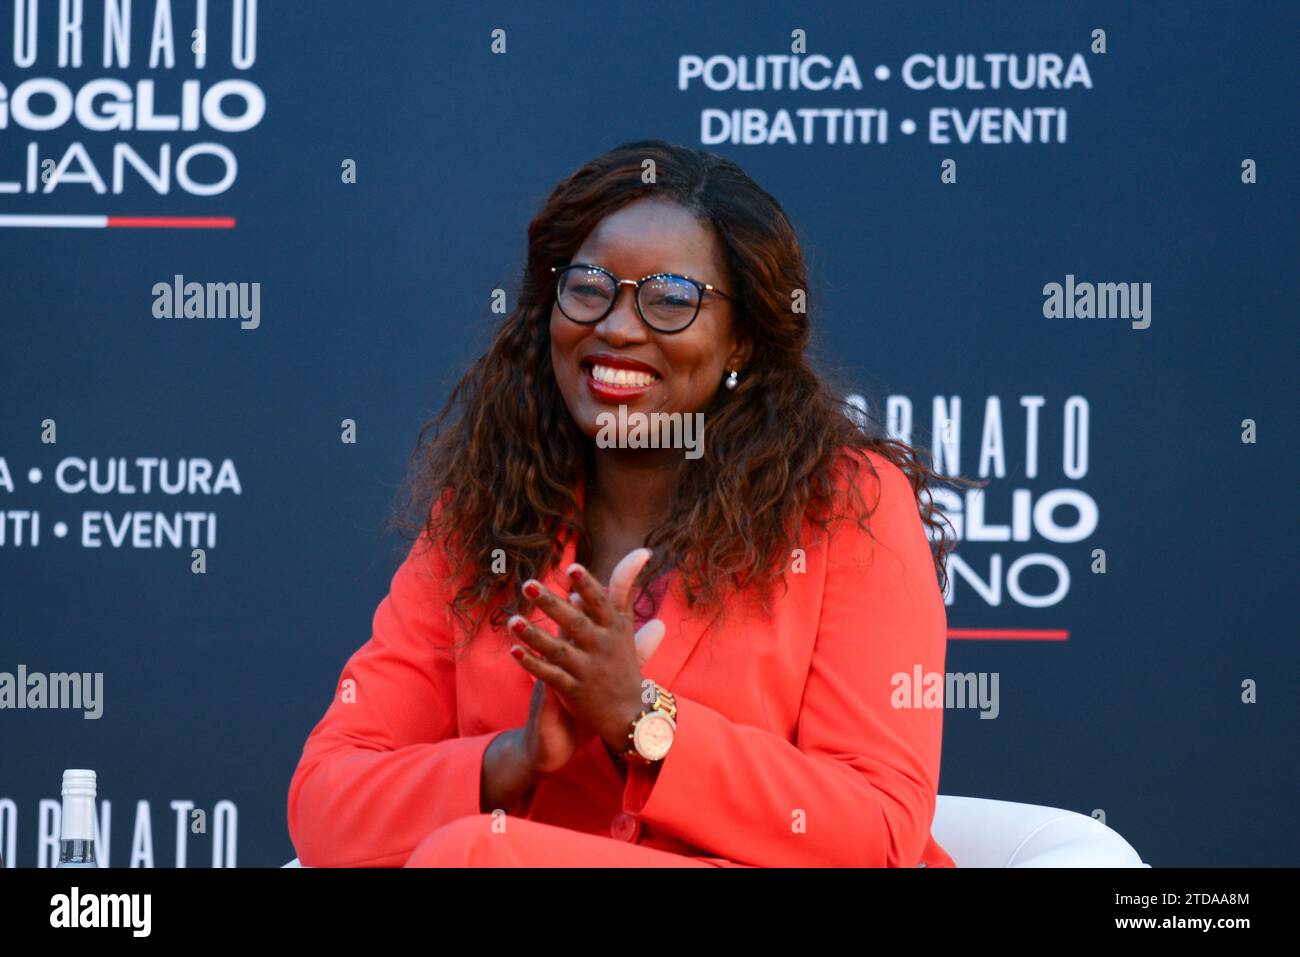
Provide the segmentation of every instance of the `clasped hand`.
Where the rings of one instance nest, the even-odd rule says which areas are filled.
[[[577,748],[597,734],[616,753],[627,749],[630,724],[647,705],[643,703],[644,681],[640,668],[657,649],[667,629],[659,619],[650,619],[634,634],[633,584],[653,552],[642,547],[626,555],[612,571],[608,591],[583,567],[575,563],[565,570],[574,592],[566,601],[532,578],[522,584],[523,593],[560,628],[556,636],[515,614],[506,624],[512,634],[536,652],[532,655],[516,644],[510,649],[523,668],[539,679],[535,687],[524,737],[541,773],[549,773],[565,765]]]

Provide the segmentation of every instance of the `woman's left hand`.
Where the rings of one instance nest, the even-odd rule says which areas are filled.
[[[515,615],[507,624],[512,634],[539,654],[523,656],[519,664],[554,689],[570,712],[588,725],[611,748],[620,753],[630,746],[628,735],[633,720],[648,707],[643,701],[643,678],[640,667],[663,638],[664,625],[654,618],[634,634],[633,584],[653,552],[642,547],[626,555],[612,571],[608,594],[583,566],[574,563],[567,571],[571,586],[581,600],[581,606],[559,597],[532,578],[523,584],[523,593],[562,629],[559,638]]]

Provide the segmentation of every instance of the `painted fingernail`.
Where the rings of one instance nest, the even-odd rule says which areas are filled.
[[[528,580],[522,587],[523,592],[529,599],[534,599],[540,596],[542,592],[542,588],[540,584],[532,580]]]
[[[515,617],[510,620],[508,626],[515,634],[520,635],[526,631],[527,627],[527,621],[520,617]]]
[[[574,564],[569,567],[567,573],[570,580],[576,583],[582,580],[583,574],[582,566],[578,564]]]
[[[518,661],[522,661],[525,653],[521,647],[517,646],[512,646],[510,650],[511,655]]]

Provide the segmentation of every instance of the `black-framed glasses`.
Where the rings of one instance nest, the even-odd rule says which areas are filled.
[[[633,285],[637,311],[646,325],[657,332],[672,333],[683,331],[695,321],[706,293],[713,293],[729,300],[731,296],[711,285],[686,276],[668,273],[656,273],[637,280],[620,279],[602,267],[584,263],[575,263],[562,267],[550,267],[556,278],[556,300],[562,314],[572,321],[586,325],[596,324],[611,312],[623,285]]]

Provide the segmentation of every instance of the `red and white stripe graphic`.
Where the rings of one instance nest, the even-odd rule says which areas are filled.
[[[230,229],[235,227],[236,220],[232,217],[130,216],[92,215],[65,215],[61,214],[39,215],[0,214],[0,228],[158,228],[181,229]]]

